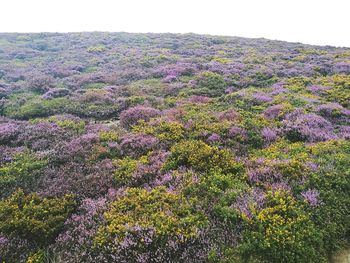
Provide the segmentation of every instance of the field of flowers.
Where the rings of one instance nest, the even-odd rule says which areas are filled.
[[[0,34],[0,262],[52,263],[105,262],[131,263],[180,262],[236,263],[327,262],[331,255],[349,244],[350,220],[350,49],[315,46],[267,40],[185,34],[95,33],[57,34]]]

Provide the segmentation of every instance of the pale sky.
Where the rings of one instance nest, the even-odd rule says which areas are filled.
[[[350,0],[216,0],[212,1],[202,0],[97,0],[0,0],[0,32],[75,32],[79,31],[144,32],[198,33],[202,34],[223,35],[247,37],[259,37],[312,44],[342,46],[350,47]]]

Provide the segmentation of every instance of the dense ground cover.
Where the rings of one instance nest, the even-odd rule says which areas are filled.
[[[105,33],[74,33],[68,34],[0,34],[0,262],[13,262],[279,262],[327,262],[329,256],[349,243],[350,224],[350,49],[314,46],[268,40],[194,35]]]

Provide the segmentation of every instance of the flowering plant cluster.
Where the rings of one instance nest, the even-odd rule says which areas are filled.
[[[73,263],[119,262],[126,263],[192,262],[197,263],[325,262],[349,241],[350,178],[350,49],[307,45],[266,40],[197,35],[105,33],[89,33],[49,34],[0,34],[0,262]]]

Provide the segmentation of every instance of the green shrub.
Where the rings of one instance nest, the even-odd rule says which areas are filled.
[[[350,229],[350,217],[349,213],[350,209],[350,141],[328,141],[309,146],[313,159],[319,166],[319,170],[311,175],[308,181],[308,187],[314,189],[318,189],[322,204],[314,213],[315,221],[321,233],[323,233],[324,249],[329,253],[333,253],[345,245],[350,241],[349,237]]]
[[[0,167],[0,197],[6,196],[12,192],[15,188],[19,187],[23,187],[30,188],[40,174],[40,170],[46,166],[47,162],[46,160],[39,160],[33,155],[29,153],[23,153],[16,156],[14,161],[5,164]]]
[[[319,250],[322,236],[311,219],[311,214],[304,209],[303,204],[298,203],[296,199],[287,192],[280,190],[268,192],[266,196],[266,203],[263,209],[259,210],[253,210],[254,214],[253,218],[242,217],[246,224],[243,240],[238,249],[242,254],[242,258],[247,259],[251,257],[256,258],[264,262],[316,262],[324,258],[324,254]]]
[[[224,91],[227,86],[227,84],[225,81],[223,76],[214,72],[206,71],[204,72],[203,72],[197,77],[198,87],[192,91],[192,94],[197,95],[201,95],[218,96],[224,94]]]
[[[73,211],[75,206],[75,202],[72,195],[66,195],[61,198],[42,198],[37,193],[33,193],[26,195],[23,190],[19,189],[6,199],[0,200],[0,233],[7,235],[14,235],[26,239],[39,245],[46,245],[54,240],[54,239],[64,226],[64,222]]]
[[[155,232],[155,241],[158,245],[163,241],[177,236],[185,239],[190,239],[196,237],[199,229],[206,224],[206,218],[201,214],[196,212],[192,207],[191,200],[186,199],[183,195],[177,193],[167,192],[162,186],[149,191],[139,188],[128,188],[123,196],[114,201],[111,205],[111,209],[105,213],[106,224],[99,229],[96,238],[97,245],[103,245],[107,243],[116,241],[119,242],[125,237],[125,235],[135,227],[143,229],[153,229]],[[138,240],[141,244],[146,241]]]
[[[179,167],[184,166],[191,168],[198,171],[209,171],[215,169],[224,172],[232,172],[234,173],[238,171],[240,167],[240,165],[234,161],[232,154],[228,150],[224,149],[220,149],[215,146],[210,146],[203,142],[198,140],[192,140],[176,143],[171,149],[171,153],[169,157],[166,161],[163,167],[164,170],[168,170],[175,169]]]

